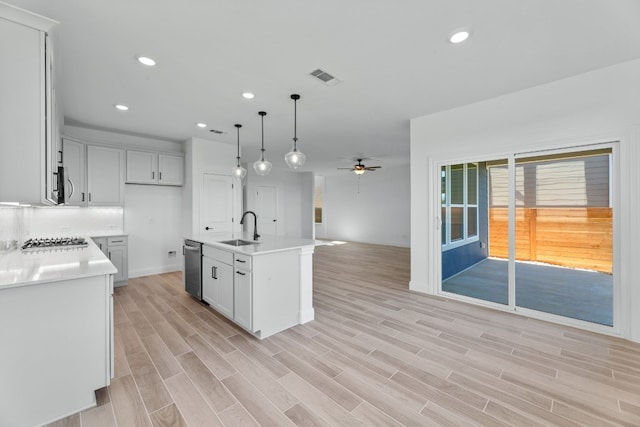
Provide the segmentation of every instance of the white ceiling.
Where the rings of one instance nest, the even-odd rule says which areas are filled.
[[[266,157],[277,167],[285,167],[283,156],[290,149],[293,132],[293,102],[288,96],[298,92],[298,147],[309,157],[304,169],[326,174],[351,163],[349,157],[375,157],[374,163],[388,166],[409,162],[409,119],[486,99],[640,57],[640,1],[632,0],[279,0],[262,1],[254,0],[7,0],[13,4],[60,21],[60,44],[63,72],[61,93],[66,123],[181,141],[193,136],[235,144],[235,123],[242,123],[243,160],[251,163],[258,157],[260,140],[260,110],[266,111],[265,124]],[[326,86],[307,74],[320,67],[342,80],[337,86]],[[464,44],[452,45],[447,36],[460,27],[470,28],[473,34]],[[134,60],[140,54],[152,56],[159,64],[154,68],[143,67]],[[228,134],[215,135],[194,126],[199,120]],[[125,103],[131,108],[125,114],[112,108],[115,103]],[[240,97],[244,90],[257,94],[250,102]]]

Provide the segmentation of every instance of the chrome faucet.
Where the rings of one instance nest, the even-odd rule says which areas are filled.
[[[254,227],[253,240],[257,240],[260,236],[257,231],[257,215],[252,211],[246,211],[242,216],[240,223],[242,225],[244,224],[244,220],[246,215],[251,213],[254,217]]]

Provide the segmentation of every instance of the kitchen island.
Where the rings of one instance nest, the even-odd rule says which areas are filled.
[[[88,246],[80,248],[49,249],[26,252],[16,249],[0,255],[0,340],[2,346],[0,360],[0,426],[28,426],[45,424],[96,405],[94,391],[109,384],[111,379],[113,330],[112,325],[112,302],[114,266],[91,240],[87,238]]]
[[[314,240],[275,236],[262,236],[255,242],[250,233],[209,233],[186,237],[190,240],[202,243],[202,300],[206,302],[213,308],[255,336],[262,339],[295,325],[305,323],[314,319],[314,313],[312,297],[313,271],[312,255],[316,244]],[[239,246],[222,243],[223,241],[243,240],[252,243]]]

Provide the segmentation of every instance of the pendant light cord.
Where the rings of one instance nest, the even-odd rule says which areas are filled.
[[[294,99],[294,139],[293,137],[294,145],[294,151],[298,150],[297,149],[297,99]]]
[[[235,126],[237,129],[237,158],[236,156],[237,162],[237,167],[241,166],[240,165],[240,150],[239,131],[241,126],[240,124],[236,124]]]

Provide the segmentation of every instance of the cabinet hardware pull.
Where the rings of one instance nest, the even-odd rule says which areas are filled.
[[[69,178],[68,177],[68,181],[69,183],[71,188],[70,190],[70,194],[68,196],[70,199],[73,196],[75,188],[73,183],[71,179]]]
[[[162,178],[162,172],[159,172],[159,179],[161,182]]]
[[[211,227],[207,227],[209,226],[205,227],[205,230],[209,230],[214,228]]]
[[[60,155],[60,160],[58,162],[59,164],[63,164],[63,152],[62,150],[58,150],[58,152]]]
[[[121,243],[124,241],[122,240],[112,240],[111,244],[112,243]]]
[[[217,274],[217,268],[216,266],[212,266],[212,278],[217,280],[218,279]]]
[[[242,263],[246,263],[246,261],[244,260],[236,259],[236,261]]]
[[[155,173],[156,172],[152,171],[152,179],[155,179]]]
[[[237,274],[244,276],[247,274],[239,271],[236,271]]]
[[[111,253],[109,250],[108,255],[109,259],[111,259]]]
[[[92,201],[92,197],[91,193],[88,193],[88,201],[90,202]]]
[[[81,193],[82,197],[82,202],[86,201],[85,200],[85,193],[83,192]]]

